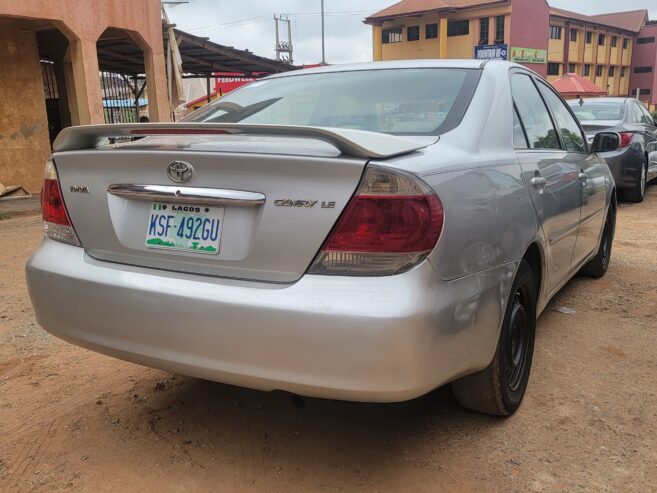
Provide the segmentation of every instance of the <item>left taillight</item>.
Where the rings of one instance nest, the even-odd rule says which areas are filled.
[[[48,160],[46,164],[45,173],[45,178],[41,194],[42,217],[44,222],[44,230],[46,237],[61,242],[77,246],[81,246],[80,242],[70,220],[63,198],[56,169],[53,160]]]

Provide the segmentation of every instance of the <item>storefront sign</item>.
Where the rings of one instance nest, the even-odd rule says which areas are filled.
[[[495,44],[493,45],[479,45],[475,47],[474,58],[478,60],[508,60],[508,44]]]
[[[541,49],[528,48],[516,47],[512,47],[511,52],[510,61],[518,63],[522,63],[547,64],[547,50]]]

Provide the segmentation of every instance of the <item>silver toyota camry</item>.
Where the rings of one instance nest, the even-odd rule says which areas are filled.
[[[620,144],[617,133],[600,133],[590,145],[572,111],[545,81],[529,70],[511,63],[445,60],[372,63],[304,70],[259,80],[216,101],[175,124],[100,125],[69,128],[59,134],[46,173],[42,197],[45,240],[26,266],[29,290],[39,323],[48,331],[72,343],[133,362],[201,378],[264,390],[280,389],[303,395],[349,400],[387,402],[409,400],[450,382],[457,399],[468,409],[499,415],[512,414],[520,405],[529,380],[537,317],[554,294],[577,272],[602,277],[609,263],[615,224],[615,184],[607,166],[597,153],[613,150]]]

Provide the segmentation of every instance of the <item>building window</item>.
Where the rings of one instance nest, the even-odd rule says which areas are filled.
[[[448,21],[447,32],[447,36],[451,37],[456,36],[469,35],[469,20],[462,20],[460,21]]]
[[[382,31],[382,43],[385,44],[398,43],[402,41],[402,27],[396,28],[386,29]]]
[[[592,42],[592,37],[593,33],[591,31],[587,31],[589,32],[586,32],[586,44],[591,44]]]
[[[599,34],[598,39],[598,45],[603,46],[604,46],[605,42],[605,35],[603,34]]]
[[[652,94],[651,93],[651,89],[650,88],[638,89],[639,88],[635,89],[630,93],[634,96],[637,94],[638,91],[639,95],[639,96],[648,95]]]
[[[628,48],[629,43],[629,39],[628,38],[624,38],[623,41],[623,48],[624,50]]]
[[[655,43],[655,37],[640,37],[642,38],[637,38],[636,43],[637,44],[650,44]]]
[[[420,31],[419,26],[411,26],[407,27],[407,40],[410,41],[416,41],[420,39]]]
[[[550,26],[550,38],[553,39],[561,39],[561,35],[562,27],[560,26]]]
[[[598,77],[602,77],[603,73],[603,67],[602,65],[598,65],[597,67],[596,65],[595,76]]]
[[[634,68],[634,72],[635,74],[642,73],[651,73],[652,71],[652,66],[644,66],[642,67],[636,67]]]
[[[621,78],[625,77],[626,67],[621,67],[620,72],[620,76]]]
[[[487,45],[489,37],[489,18],[485,17],[480,19],[479,45]]]
[[[583,76],[588,77],[590,76],[591,69],[591,65],[589,64],[585,64],[583,68]]]
[[[547,68],[547,75],[552,76],[556,76],[560,75],[560,67],[558,63],[548,63]]]
[[[611,47],[614,48],[617,46],[617,36],[612,36],[611,39]]]
[[[577,40],[577,29],[570,29],[570,41],[572,42],[576,42]]]
[[[494,44],[500,44],[504,42],[505,32],[505,16],[496,16],[496,32]]]
[[[613,66],[609,66],[608,69],[608,76],[610,77],[614,77],[615,73],[615,67]]]
[[[577,69],[577,68],[576,64],[572,63],[569,63],[568,66],[568,72],[571,73],[576,73]]]
[[[427,24],[425,28],[425,35],[426,39],[434,39],[438,37],[438,26],[437,22],[432,24]]]

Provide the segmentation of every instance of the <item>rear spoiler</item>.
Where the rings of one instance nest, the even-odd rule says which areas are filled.
[[[53,145],[53,152],[59,152],[89,149],[108,143],[107,138],[117,138],[172,135],[200,135],[223,134],[258,135],[277,135],[291,137],[305,137],[323,140],[333,145],[343,154],[355,157],[368,159],[385,158],[406,154],[425,147],[436,141],[438,137],[423,138],[418,140],[375,132],[349,129],[286,125],[237,124],[211,123],[194,123],[183,122],[177,123],[88,125],[66,128],[59,133]]]

